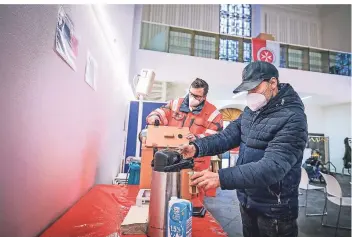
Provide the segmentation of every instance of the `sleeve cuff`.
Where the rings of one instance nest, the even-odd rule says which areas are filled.
[[[235,174],[236,172],[236,167],[228,167],[230,168],[221,169],[218,171],[219,177],[220,186],[222,190],[233,190],[237,188],[238,186],[237,181],[238,183],[238,176],[237,178]]]
[[[192,142],[188,143],[191,145],[195,145],[194,146],[196,150],[194,157],[194,158],[198,157],[199,153],[199,148],[196,143]]]
[[[218,171],[219,177],[220,187],[222,190],[226,190],[225,185],[224,171],[225,170],[221,169]]]

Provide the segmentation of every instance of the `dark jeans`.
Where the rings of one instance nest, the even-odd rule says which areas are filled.
[[[240,205],[243,229],[243,236],[246,237],[298,237],[298,228],[296,219],[287,221],[283,221],[266,217],[261,215],[255,211],[250,209],[245,208]]]

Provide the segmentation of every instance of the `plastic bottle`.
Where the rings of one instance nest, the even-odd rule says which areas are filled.
[[[167,236],[170,237],[191,237],[192,235],[192,204],[190,201],[183,199],[179,199],[176,197],[171,197],[171,198],[168,205],[168,215]]]

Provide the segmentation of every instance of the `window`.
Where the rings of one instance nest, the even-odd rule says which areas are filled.
[[[330,74],[334,74],[347,76],[351,76],[351,54],[344,53],[340,53],[330,52],[329,59],[330,64],[329,71]]]
[[[220,34],[224,34],[228,35],[244,37],[251,37],[251,13],[252,15],[251,5],[247,4],[220,4]],[[239,60],[239,42],[235,40],[221,39],[220,42],[220,59],[230,61],[238,61],[251,62],[251,43],[243,43],[243,58]]]
[[[170,31],[169,40],[169,53],[181,54],[186,55],[191,55],[190,48],[191,50],[191,35],[187,33]]]
[[[235,61],[239,61],[239,45],[238,47],[239,42],[235,40],[220,39],[220,53],[219,58],[220,60]]]
[[[229,35],[240,36],[251,37],[251,5],[247,4],[221,4],[220,11],[220,33]]]
[[[195,34],[194,52],[194,56],[208,58],[215,58],[216,52],[215,50],[216,46],[216,41],[215,37],[196,35]]]
[[[309,54],[309,67],[310,71],[319,72],[323,72],[322,57],[322,53],[318,52],[310,51]]]
[[[288,68],[295,69],[303,70],[303,51],[299,49],[295,49],[289,48],[288,51]]]

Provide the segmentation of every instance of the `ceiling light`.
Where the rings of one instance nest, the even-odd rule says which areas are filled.
[[[313,96],[307,96],[305,97],[301,97],[301,100],[303,100],[311,98]]]
[[[248,93],[245,91],[237,93],[232,97],[233,99],[241,96],[242,95]]]

